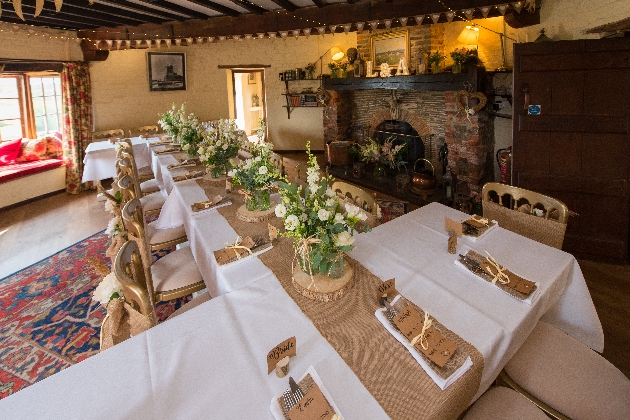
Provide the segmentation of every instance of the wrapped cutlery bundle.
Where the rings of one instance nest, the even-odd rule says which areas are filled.
[[[465,255],[460,255],[458,260],[455,261],[455,264],[487,282],[493,284],[502,291],[515,298],[531,305],[533,300],[536,295],[537,287],[536,283],[528,280],[516,274],[497,263],[491,255],[484,256],[471,250]]]
[[[242,261],[249,257],[266,251],[272,248],[270,241],[259,238],[255,240],[248,236],[242,239],[238,236],[234,243],[230,244],[226,244],[225,248],[215,251],[214,254],[216,260],[219,266],[224,266],[234,264]]]
[[[285,391],[281,396],[277,396],[272,399],[270,409],[272,414],[276,420],[344,420],[341,415],[331,396],[325,387],[312,365],[297,383],[290,378],[290,388]]]
[[[191,205],[191,208],[193,212],[197,212],[214,208],[220,203],[223,201],[224,197],[220,196],[222,195],[218,195],[206,201],[200,201],[195,203]]]
[[[191,158],[193,159],[187,159],[177,163],[173,163],[166,166],[168,167],[166,168],[171,169],[184,167],[195,166],[200,163],[198,159]]]
[[[187,174],[184,174],[173,177],[173,181],[175,182],[202,177],[206,173],[203,171],[193,171]]]
[[[378,309],[375,314],[377,318],[398,341],[403,344],[425,371],[443,391],[472,367],[472,360],[468,354],[455,343],[460,338],[439,323],[426,312],[399,294],[390,301],[384,296],[381,302],[387,307]]]
[[[162,154],[171,153],[180,151],[181,150],[177,147],[175,147],[171,146],[161,150],[157,150],[153,153],[157,155]]]
[[[149,145],[151,147],[166,145],[171,145],[172,143],[173,142],[161,141],[157,141],[155,142],[150,142]]]
[[[453,231],[456,235],[467,237],[474,241],[479,239],[497,226],[496,220],[495,222],[477,215],[473,216],[460,222],[452,220],[447,217],[445,221],[445,229],[448,231]]]

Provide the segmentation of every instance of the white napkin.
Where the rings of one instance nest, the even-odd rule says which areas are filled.
[[[431,378],[440,388],[441,390],[445,390],[471,368],[473,363],[469,355],[460,368],[455,371],[452,375],[445,379],[442,378],[434,372],[419,354],[415,348],[409,344],[409,342],[404,335],[399,332],[392,326],[385,313],[386,308],[380,308],[375,312],[375,316],[383,325],[399,342],[405,346],[414,358]]]
[[[326,388],[312,365],[308,370],[303,374],[297,382],[299,383],[307,374],[310,374],[313,381],[317,384],[325,398],[338,416],[340,420],[344,420],[344,418],[332,398],[332,397]],[[285,420],[282,410],[278,402],[278,399],[281,398],[281,395],[277,395],[272,398],[270,406],[270,410],[273,416],[277,420]]]
[[[527,298],[523,300],[519,299],[508,293],[502,289],[478,276],[474,273],[469,270],[466,266],[459,261],[459,259],[455,259],[455,265],[459,267],[480,281],[491,286],[520,302],[523,302],[529,305],[531,305],[538,296],[541,289],[538,287],[532,292],[530,294]],[[539,284],[535,283],[537,286]]]

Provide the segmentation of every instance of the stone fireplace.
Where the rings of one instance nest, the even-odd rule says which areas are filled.
[[[346,140],[364,141],[369,136],[373,136],[383,122],[390,120],[408,123],[422,139],[425,157],[434,165],[437,179],[441,182],[444,162],[439,161],[439,150],[445,143],[448,148],[448,165],[460,184],[460,191],[468,189],[480,191],[484,183],[492,179],[494,140],[493,126],[485,110],[467,117],[456,105],[457,92],[464,89],[466,82],[471,81],[473,88],[477,86],[477,69],[469,70],[468,74],[456,75],[446,73],[449,77],[443,78],[439,75],[426,75],[417,88],[411,88],[403,83],[393,90],[385,88],[374,89],[364,86],[357,89],[327,90],[331,97],[323,113],[324,135],[325,141]],[[439,49],[445,56],[443,25],[427,25],[409,27],[410,58],[409,65],[413,71],[418,65],[420,56]],[[370,60],[370,35],[384,30],[365,31],[357,35],[357,51],[363,60]],[[408,162],[408,170],[412,172],[414,162]],[[403,76],[389,78],[393,80],[405,80]],[[388,79],[380,79],[385,86]],[[444,86],[438,90],[435,85]]]

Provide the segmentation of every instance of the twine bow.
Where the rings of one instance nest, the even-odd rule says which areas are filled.
[[[240,249],[244,249],[251,255],[253,254],[250,248],[249,248],[245,246],[241,245],[242,239],[239,235],[233,243],[226,242],[224,243],[225,247],[225,249],[234,249],[236,254],[237,259],[241,259],[241,254],[237,251],[235,250]]]
[[[509,276],[504,272],[505,268],[500,266],[492,256],[486,251],[485,251],[488,256],[486,259],[489,264],[494,267],[498,271],[495,273],[493,273],[491,267],[486,267],[490,274],[494,276],[492,283],[496,285],[497,280],[498,281],[503,284],[506,284],[510,282]]]
[[[428,342],[425,334],[428,329],[432,326],[432,320],[429,316],[428,310],[423,313],[425,314],[423,326],[421,332],[410,341],[410,345],[415,346],[419,341],[421,346],[424,350],[428,350]]]
[[[314,277],[313,277],[311,264],[309,256],[310,249],[312,244],[322,243],[321,239],[316,238],[312,236],[310,237],[300,239],[295,246],[295,250],[294,257],[292,263],[292,272],[294,269],[295,258],[296,259],[300,257],[304,264],[304,268],[311,278],[311,283],[308,287],[309,291],[314,284]]]
[[[478,215],[474,216],[473,215],[472,220],[473,220],[486,226],[488,226],[489,222],[489,220],[488,219],[481,216],[476,216]]]
[[[246,201],[250,200],[252,196],[252,192],[250,190],[242,189],[238,191],[239,193],[244,195],[244,197],[245,201]]]

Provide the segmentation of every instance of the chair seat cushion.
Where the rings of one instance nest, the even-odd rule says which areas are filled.
[[[154,210],[161,209],[166,199],[164,197],[160,192],[155,192],[140,198],[140,201],[144,212]]]
[[[160,189],[155,178],[148,180],[141,183],[140,186],[142,193],[146,194],[149,193],[158,192]]]
[[[561,331],[543,322],[539,322],[523,345],[505,367],[506,373],[517,383],[535,397],[574,420],[619,419],[630,419],[630,382],[623,373],[597,353]]]
[[[138,176],[142,178],[147,177],[151,178],[155,176],[154,175],[150,166],[143,166],[145,167],[138,168]]]
[[[157,261],[151,267],[151,274],[153,282],[153,287],[156,292],[161,292],[173,290],[203,281],[201,274],[191,252],[190,247],[185,247],[168,254]]]
[[[542,410],[517,392],[511,389],[503,387],[495,387],[485,392],[473,405],[462,420],[549,420]]]
[[[157,220],[147,224],[147,235],[150,245],[154,245],[179,239],[186,238],[186,233],[183,225],[174,228],[164,229],[159,229],[156,227],[157,223]]]

